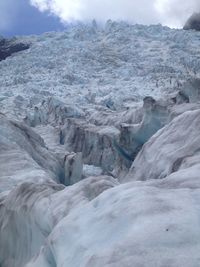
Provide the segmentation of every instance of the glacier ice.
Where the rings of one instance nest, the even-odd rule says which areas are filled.
[[[76,185],[69,187],[65,187],[51,182],[46,182],[41,184],[37,184],[34,182],[25,182],[15,188],[5,197],[0,202],[0,255],[0,262],[2,266],[22,267],[32,257],[39,252],[40,247],[46,242],[46,239],[56,224],[76,207],[80,207],[97,196],[105,190],[106,190],[118,184],[113,178],[102,176],[100,177],[93,177],[86,179]]]
[[[199,110],[185,112],[181,115],[174,119],[174,120],[159,131],[144,145],[138,156],[132,165],[127,176],[127,180],[129,176],[130,176],[137,180],[158,179],[164,178],[174,172],[176,172],[185,167],[185,163],[190,157],[190,164],[186,165],[190,168],[193,164],[192,158],[196,159],[198,156],[200,147],[199,146],[199,121],[200,115]],[[194,164],[198,164],[198,160],[194,160]],[[143,168],[139,168],[142,164]]]
[[[199,83],[200,73],[199,45],[200,37],[199,32],[171,29],[157,25],[146,26],[110,21],[103,27],[79,24],[70,26],[63,32],[52,32],[37,36],[27,36],[16,38],[16,42],[30,44],[29,49],[16,53],[0,62],[0,255],[0,267],[103,267],[162,267],[200,267],[199,251],[200,247],[199,198],[200,180],[199,126],[200,110]]]
[[[74,267],[97,267],[146,266],[152,267],[159,266],[174,266],[193,267],[199,265],[200,234],[199,231],[199,189],[194,191],[186,189],[163,189],[150,186],[134,186],[134,183],[129,183],[108,190],[83,207],[75,209],[65,218],[58,223],[48,238],[45,246],[41,249],[39,254],[26,266],[31,267],[73,266]]]
[[[62,176],[63,170],[62,166],[53,153],[50,152],[45,146],[43,139],[38,135],[30,128],[25,125],[25,124],[10,120],[4,115],[0,115],[0,163],[0,171],[1,175],[0,180],[1,183],[0,192],[6,191],[11,189],[17,185],[27,180],[37,182],[44,182],[50,179],[55,182],[59,182],[59,177]]]

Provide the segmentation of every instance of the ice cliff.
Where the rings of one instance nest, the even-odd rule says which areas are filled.
[[[199,55],[200,33],[194,31],[176,30],[159,25],[147,26],[108,21],[104,28],[95,24],[70,26],[63,32],[52,32],[37,36],[28,36],[0,42],[0,54],[1,44],[10,49],[12,45],[19,44],[20,48],[7,56],[0,63],[0,255],[0,267],[157,267],[200,267],[200,136],[200,59]]]

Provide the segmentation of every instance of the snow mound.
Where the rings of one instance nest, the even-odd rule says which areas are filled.
[[[16,121],[7,120],[9,119],[5,116],[0,114],[0,174],[1,172],[0,181],[1,185],[0,192],[6,191],[11,189],[15,186],[25,181],[39,182],[41,183],[50,180],[58,182],[63,173],[62,166],[56,158],[54,154],[47,150],[44,143],[43,139],[38,135],[30,128],[24,124]]]
[[[108,190],[92,201],[83,207],[74,209],[69,216],[60,221],[51,234],[37,256],[26,266],[29,267],[51,267],[55,266],[59,267],[63,266],[84,267],[118,267],[147,266],[151,267],[160,266],[176,266],[191,267],[198,266],[200,262],[199,255],[200,244],[199,221],[199,205],[200,203],[199,190],[192,191],[187,189],[181,190],[169,190],[152,187],[151,186],[135,187],[134,183],[118,186],[113,189]]]
[[[181,115],[176,118],[169,124],[156,133],[144,146],[135,160],[132,165],[128,174],[127,179],[132,177],[136,180],[159,179],[164,178],[170,174],[179,170],[179,169],[183,169],[188,168],[195,164],[198,164],[198,157],[200,149],[200,139],[199,135],[200,119],[200,110],[196,110],[194,111],[189,111],[185,112]]]
[[[0,262],[2,266],[22,267],[32,257],[39,252],[40,247],[44,244],[46,239],[53,229],[56,224],[76,207],[80,207],[91,200],[96,197],[104,191],[118,184],[113,178],[106,176],[102,176],[100,177],[91,177],[73,186],[64,188],[64,186],[48,182],[42,184],[30,183],[24,183],[13,190],[5,197],[0,202],[0,255]]]

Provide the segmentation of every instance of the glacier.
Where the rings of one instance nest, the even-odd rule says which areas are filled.
[[[123,22],[115,22],[110,20],[103,26],[99,26],[95,23],[71,25],[63,32],[49,32],[42,35],[17,37],[11,41],[15,44],[24,44],[23,49],[10,54],[0,62],[0,267],[6,267],[163,267],[200,267],[200,231],[200,139],[199,135],[200,115],[200,59],[199,54],[200,32],[172,29],[158,25],[133,25]]]

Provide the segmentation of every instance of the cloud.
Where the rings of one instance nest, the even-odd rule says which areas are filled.
[[[64,23],[74,21],[74,20],[89,21],[95,18],[97,21],[104,22],[108,19],[117,20],[125,20],[133,23],[150,24],[162,23],[162,24],[175,27],[182,27],[190,15],[194,12],[200,12],[200,0],[122,0],[0,0],[0,32],[5,32],[13,29],[18,24],[19,16],[25,17],[29,3],[33,6],[38,8],[42,12],[46,11],[56,16]]]
[[[124,20],[136,23],[150,24],[155,23],[161,23],[165,25],[173,26],[177,27],[181,27],[190,15],[194,12],[200,11],[200,0],[191,0],[187,1],[177,0],[30,0],[31,4],[35,6],[41,10],[39,11],[48,11],[53,14],[59,17],[62,22],[66,22],[76,20],[81,20],[85,21],[94,19],[94,18],[98,21],[106,21],[107,19],[120,20]]]
[[[169,26],[180,27],[182,27],[185,23],[189,16],[190,16],[195,12],[200,12],[200,1],[198,0],[185,0],[187,1],[181,0],[156,0],[155,2],[155,6],[162,24],[165,24]]]

